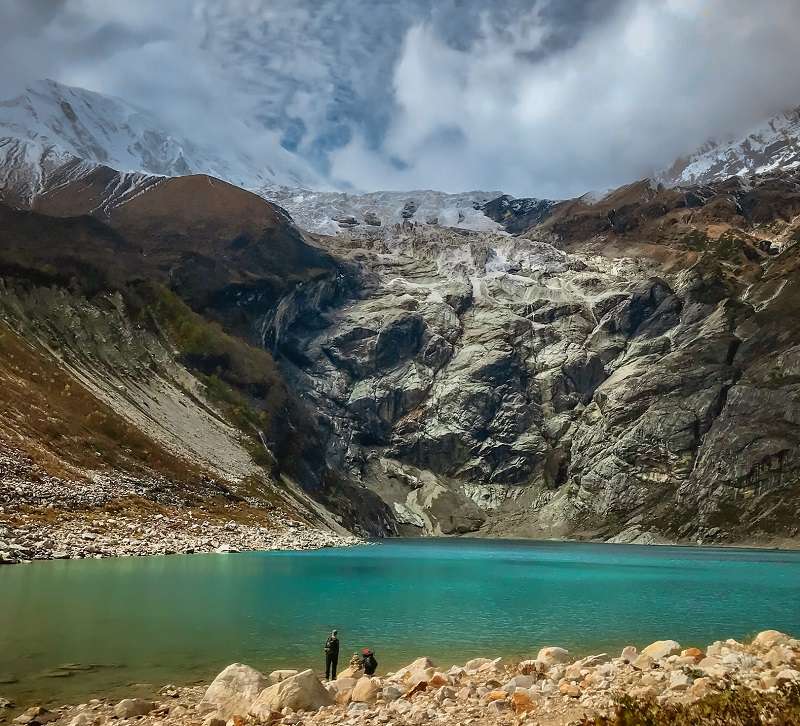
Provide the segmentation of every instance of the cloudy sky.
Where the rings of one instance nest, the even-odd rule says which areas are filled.
[[[563,197],[608,187],[651,174],[710,138],[736,134],[775,112],[800,103],[800,2],[796,0],[469,0],[135,0],[0,0],[0,96],[15,96],[28,82],[45,77],[121,97],[155,112],[185,135],[202,142],[259,149],[266,135],[306,158],[336,182],[362,189],[501,189],[517,195]]]

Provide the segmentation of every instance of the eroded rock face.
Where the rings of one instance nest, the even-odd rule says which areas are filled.
[[[357,298],[292,331],[287,376],[329,423],[328,459],[385,500],[395,518],[389,533],[460,534],[472,531],[529,536],[586,535],[640,543],[796,536],[796,489],[799,395],[796,381],[800,348],[798,272],[800,261],[793,223],[775,221],[779,205],[772,190],[767,212],[757,190],[703,188],[689,204],[687,193],[639,184],[623,188],[596,204],[575,201],[556,206],[523,237],[415,225],[347,234],[327,243],[331,251],[360,269],[361,285]],[[754,515],[775,504],[781,517],[771,525]],[[739,215],[745,204],[761,210],[759,220]],[[794,209],[794,192],[782,182],[788,213]]]
[[[796,170],[669,189],[644,179],[597,198],[589,196],[558,202],[502,196],[420,194],[322,195],[337,208],[336,238],[303,235],[282,209],[229,184],[201,175],[168,179],[126,174],[93,164],[43,179],[37,194],[2,194],[14,207],[0,204],[1,315],[23,338],[42,345],[79,377],[86,376],[114,411],[128,420],[144,379],[149,387],[132,421],[173,453],[188,456],[234,484],[266,470],[277,481],[293,483],[345,527],[374,534],[485,534],[590,537],[625,542],[781,540],[798,536],[800,301],[800,175]],[[194,404],[203,377],[218,375],[264,424],[242,426],[260,461],[205,407]],[[186,337],[202,341],[220,325],[237,343],[217,341],[217,352],[177,344],[176,302],[188,304],[204,334]],[[330,227],[310,224],[320,208],[296,218],[319,232]]]

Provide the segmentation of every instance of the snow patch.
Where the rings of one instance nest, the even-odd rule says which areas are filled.
[[[358,230],[379,232],[404,222],[451,227],[475,231],[502,232],[502,226],[485,215],[480,206],[500,196],[501,192],[490,192],[475,191],[455,194],[426,190],[404,192],[384,191],[364,193],[322,192],[305,189],[265,187],[257,191],[260,195],[286,209],[300,227],[312,232],[333,235],[353,226],[339,221],[354,217]]]
[[[171,176],[205,173],[245,188],[255,189],[270,185],[328,187],[325,181],[304,161],[276,143],[268,159],[258,159],[227,149],[220,151],[197,144],[173,131],[159,118],[120,99],[46,80],[31,84],[19,97],[0,102],[0,189],[24,187],[24,194],[34,195],[42,191],[42,182],[55,170],[66,163],[78,160],[93,165],[102,164],[122,172],[145,172],[156,175]]]

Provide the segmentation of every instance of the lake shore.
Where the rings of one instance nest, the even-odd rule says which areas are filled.
[[[117,510],[108,511],[103,509],[72,511],[43,508],[29,508],[23,511],[0,513],[0,565],[59,559],[75,559],[207,553],[231,553],[249,551],[292,551],[363,545],[366,541],[358,536],[318,528],[279,514],[245,506],[235,506],[222,511],[210,512],[199,508],[163,507],[130,508],[122,506]],[[638,540],[556,537],[535,540],[514,536],[499,536],[495,533],[475,539],[497,539],[526,542],[530,541],[700,548],[717,548],[791,551],[800,549],[800,542],[791,539],[778,542],[702,543]]]
[[[117,701],[99,699],[49,710],[33,704],[20,714],[0,698],[0,722],[6,716],[16,726],[96,726],[135,723],[142,726],[239,726],[246,723],[266,723],[302,726],[345,724],[359,726],[370,723],[405,725],[435,722],[457,726],[486,723],[561,726],[611,713],[621,696],[654,704],[684,706],[734,687],[776,698],[788,687],[800,683],[800,641],[774,630],[761,632],[747,645],[734,640],[716,641],[704,649],[683,647],[673,640],[658,641],[640,650],[628,645],[619,655],[600,653],[575,660],[565,648],[542,647],[534,658],[508,663],[492,658],[476,658],[462,665],[441,670],[426,656],[392,673],[369,678],[355,665],[340,671],[336,680],[324,684],[313,671],[280,670],[265,674],[241,664],[230,665],[209,685],[188,687],[164,686],[154,700],[132,697]]]
[[[752,538],[739,541],[705,542],[682,540],[675,541],[655,536],[644,536],[633,538],[629,538],[618,536],[607,538],[596,536],[573,537],[551,536],[541,535],[537,537],[529,537],[492,531],[484,533],[479,531],[468,535],[457,536],[456,539],[497,539],[511,541],[532,541],[624,545],[629,545],[653,547],[676,547],[700,549],[709,549],[713,548],[726,549],[776,550],[795,551],[800,550],[800,539],[785,538],[765,539],[758,539]]]
[[[287,517],[279,512],[265,512],[261,509],[239,506],[213,512],[197,508],[149,506],[145,509],[121,507],[111,511],[101,509],[72,512],[36,509],[0,516],[0,564],[16,564],[39,560],[96,558],[249,551],[302,550],[361,545],[365,541],[354,536],[317,528]]]

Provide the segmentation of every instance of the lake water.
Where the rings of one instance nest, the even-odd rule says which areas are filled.
[[[352,652],[366,645],[374,647],[382,672],[427,654],[444,667],[477,656],[532,657],[543,645],[561,645],[578,654],[618,650],[628,642],[641,646],[663,637],[701,646],[726,636],[742,639],[768,627],[800,634],[800,552],[477,540],[396,540],[369,547],[299,553],[254,553],[43,562],[0,569],[0,694],[26,704],[35,700],[62,703],[102,695],[153,691],[168,682],[181,683],[208,680],[230,662],[245,662],[267,672],[280,667],[323,667],[322,645],[329,630],[337,627],[342,641],[341,668]]]

